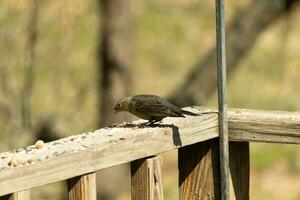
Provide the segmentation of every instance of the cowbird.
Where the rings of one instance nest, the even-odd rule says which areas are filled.
[[[147,124],[152,124],[161,121],[163,118],[168,117],[186,117],[183,115],[195,116],[199,116],[199,114],[194,113],[184,110],[156,95],[134,95],[136,96],[131,96],[120,99],[117,103],[114,109],[115,113],[117,113],[121,111],[126,111],[138,117],[143,119],[148,120]]]

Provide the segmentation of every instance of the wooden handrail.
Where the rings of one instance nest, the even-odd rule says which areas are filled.
[[[258,142],[277,143],[296,144],[300,144],[300,112],[273,111],[254,110],[240,109],[231,109],[228,114],[229,116],[229,139],[232,141]]]
[[[213,113],[204,115],[197,117],[175,118],[167,118],[160,124],[155,127],[138,128],[134,125],[123,127],[107,127],[93,132],[72,136],[48,143],[42,148],[38,149],[32,146],[0,154],[0,196],[42,185],[67,179],[96,171],[105,168],[136,160],[203,141],[218,137],[217,118],[217,114]],[[270,142],[293,143],[300,144],[300,112],[285,112],[263,111],[233,109],[228,112],[229,122],[229,136],[230,140],[239,141],[249,141]],[[204,108],[195,108],[191,111],[198,112],[206,112],[212,109]]]

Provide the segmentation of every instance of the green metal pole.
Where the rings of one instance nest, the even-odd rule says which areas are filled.
[[[226,60],[225,37],[225,29],[224,6],[224,0],[216,0],[216,31],[217,53],[217,74],[218,96],[219,123],[219,130],[220,152],[220,162],[221,184],[221,194],[222,200],[229,200],[229,179],[230,175],[229,166],[228,128],[227,117],[227,103],[226,80]]]

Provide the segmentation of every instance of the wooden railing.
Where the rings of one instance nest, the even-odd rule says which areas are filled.
[[[31,146],[0,154],[0,195],[0,199],[11,199],[20,200],[30,199],[30,188],[64,180],[67,180],[69,199],[73,200],[82,199],[96,199],[96,184],[95,171],[125,163],[131,162],[131,187],[132,199],[138,200],[163,199],[163,189],[161,165],[161,157],[155,155],[167,151],[178,149],[179,190],[179,199],[220,199],[219,153],[218,132],[218,119],[217,114],[206,114],[198,117],[174,118],[166,118],[163,123],[156,126],[139,128],[133,124],[122,127],[108,127],[91,132],[64,138],[48,143],[41,147]],[[254,110],[232,109],[228,111],[229,139],[231,183],[234,193],[235,199],[249,200],[249,142],[268,142],[300,144],[300,112],[292,112],[260,111]],[[204,108],[194,108],[194,112],[206,112],[212,109]]]

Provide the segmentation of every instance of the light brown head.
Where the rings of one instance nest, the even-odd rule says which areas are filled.
[[[126,97],[121,99],[117,102],[117,103],[114,109],[115,113],[115,114],[122,111],[129,111],[129,106],[131,99],[131,97]]]

